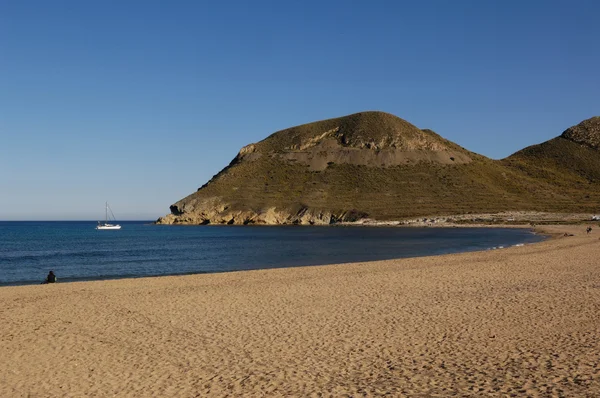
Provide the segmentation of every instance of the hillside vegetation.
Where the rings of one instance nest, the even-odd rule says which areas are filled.
[[[560,136],[541,144],[528,147],[502,160],[493,160],[469,151],[429,130],[422,130],[402,119],[384,112],[363,112],[343,117],[311,123],[276,132],[260,142],[243,147],[230,164],[196,192],[172,205],[170,214],[159,219],[159,223],[208,224],[324,224],[368,218],[380,220],[392,220],[422,216],[510,211],[595,212],[600,204],[600,117],[593,118],[569,129]]]

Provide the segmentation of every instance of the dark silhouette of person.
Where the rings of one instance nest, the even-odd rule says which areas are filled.
[[[586,230],[587,235],[588,234],[592,231],[592,227],[588,227]]]
[[[56,281],[56,276],[52,270],[51,270],[47,276],[44,282],[43,282],[44,284],[51,283],[55,283]]]

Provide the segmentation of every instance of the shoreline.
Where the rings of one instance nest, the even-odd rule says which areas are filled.
[[[494,226],[533,225],[541,224],[548,225],[575,225],[585,223],[592,223],[600,221],[600,215],[589,213],[562,213],[531,211],[505,211],[501,212],[452,214],[433,215],[404,218],[397,220],[380,220],[368,218],[362,218],[355,221],[347,221],[325,222],[319,219],[315,220],[288,222],[288,221],[269,223],[262,222],[236,223],[231,224],[224,221],[199,223],[165,221],[171,214],[164,217],[160,217],[152,224],[157,225],[202,226],[334,226],[369,226],[376,227],[380,226],[401,227],[447,227]]]
[[[594,396],[600,394],[600,344],[598,312],[600,308],[599,234],[586,234],[583,226],[544,226],[540,230],[554,237],[538,243],[493,250],[373,262],[189,275],[28,286],[10,286],[0,289],[0,351],[5,360],[0,363],[0,395],[5,396],[277,396],[346,395],[443,396]]]

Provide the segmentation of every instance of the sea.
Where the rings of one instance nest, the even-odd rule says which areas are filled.
[[[120,222],[122,230],[95,230],[96,221],[40,222],[27,221],[23,222],[2,221],[0,225],[0,286],[39,284],[52,269],[60,282],[206,273],[358,262],[507,248],[511,246],[537,242],[546,239],[526,229],[498,228],[421,228],[345,226],[168,226],[139,221]]]

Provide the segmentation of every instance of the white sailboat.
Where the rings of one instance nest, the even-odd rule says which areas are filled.
[[[98,223],[95,229],[100,230],[118,230],[122,228],[119,224],[112,224],[108,222],[111,221],[116,221],[113,213],[108,204],[108,202],[106,202],[105,207],[105,221],[103,222],[98,221]],[[109,211],[111,216],[110,221],[109,218]]]

